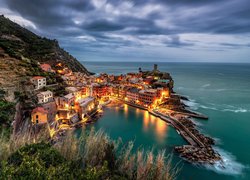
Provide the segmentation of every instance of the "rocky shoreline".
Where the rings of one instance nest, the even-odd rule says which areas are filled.
[[[202,143],[203,144],[198,144],[196,145],[192,144],[188,145],[178,146],[175,147],[175,151],[180,154],[181,157],[191,163],[206,164],[214,164],[219,161],[221,161],[221,157],[219,153],[214,150],[212,146],[215,145],[215,140],[210,137],[206,136],[198,131],[195,124],[190,119],[190,117],[202,118],[203,119],[209,119],[204,117],[207,117],[195,112],[193,112],[184,108],[182,112],[191,114],[188,116],[183,116],[183,114],[176,113],[178,117],[177,116],[178,123],[179,123],[186,128],[189,132],[193,134],[197,140],[198,141]],[[188,97],[184,99],[188,101]],[[196,117],[197,115],[202,117]],[[191,115],[193,114],[194,116]]]
[[[212,145],[216,144],[215,143],[215,141],[210,137],[208,137],[202,134],[196,129],[196,125],[190,120],[185,118],[181,119],[180,118],[180,123],[186,127],[196,138],[202,142],[204,146],[196,145],[198,146],[190,145],[176,146],[175,149],[175,151],[179,153],[181,157],[188,161],[192,163],[198,163],[205,164],[203,163],[213,164],[221,160],[221,156],[213,149]]]

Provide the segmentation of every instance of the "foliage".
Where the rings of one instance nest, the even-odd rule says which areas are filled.
[[[9,157],[8,160],[3,162],[2,165],[1,179],[17,179],[21,177],[24,179],[75,179],[76,177],[80,179],[84,176],[79,169],[75,169],[74,163],[66,160],[62,155],[48,144],[46,143],[40,143],[36,144],[33,144],[25,146],[21,148],[16,152]]]
[[[0,179],[17,179],[21,177],[28,179],[86,179],[90,180],[109,179],[144,179],[149,180],[154,179],[158,180],[165,179],[174,179],[177,170],[171,168],[170,164],[170,160],[165,158],[165,152],[161,152],[155,156],[153,151],[145,152],[142,150],[137,150],[136,153],[132,153],[133,143],[131,142],[127,145],[122,145],[121,140],[115,141],[112,140],[102,131],[95,132],[92,128],[91,130],[83,130],[83,133],[78,137],[76,137],[73,131],[69,132],[57,142],[52,144],[45,143],[41,140],[45,138],[36,137],[36,140],[28,135],[22,140],[17,140],[17,145],[13,140],[9,141],[0,139],[0,154],[1,166]],[[13,146],[9,144],[14,144],[14,148]]]
[[[110,172],[111,171],[109,171],[107,162],[105,162],[104,165],[99,168],[95,167],[92,167],[88,166],[85,171],[85,177],[87,180],[91,180],[106,179],[107,177],[107,180]]]
[[[0,100],[0,130],[5,129],[7,134],[9,134],[12,120],[13,114],[15,110],[15,104],[10,102],[8,102],[4,100]]]
[[[74,71],[78,71],[82,72],[89,73],[81,63],[80,63],[72,56],[67,52],[59,47],[57,40],[53,40],[38,36],[30,31],[13,22],[6,18],[2,15],[0,18],[0,47],[4,49],[7,54],[17,59],[22,59],[22,57],[25,57],[41,63],[48,62],[48,61],[52,62],[51,64],[55,65],[55,62],[59,60],[59,61],[64,63]],[[34,69],[35,72],[38,69]]]
[[[147,179],[149,180],[154,179],[158,180],[165,179],[174,179],[177,172],[177,169],[172,169],[170,163],[172,158],[166,158],[164,151],[160,152],[156,155],[151,151],[137,150],[136,153],[132,153],[133,143],[131,142],[126,145],[122,145],[121,140],[115,141],[111,140],[102,130],[95,132],[92,128],[89,133],[86,129],[80,137],[76,138],[72,133],[67,133],[64,139],[60,143],[55,146],[61,154],[65,157],[70,160],[75,159],[80,159],[83,163],[84,167],[88,167],[86,168],[92,167],[91,172],[95,172],[95,168],[98,168],[100,171],[106,164],[109,170],[110,177],[117,177],[125,179]],[[67,152],[73,152],[74,155],[69,156]]]

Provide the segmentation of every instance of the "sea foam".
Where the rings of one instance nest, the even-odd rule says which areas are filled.
[[[230,153],[217,147],[214,147],[215,150],[220,154],[222,158],[222,162],[217,162],[216,164],[212,165],[205,165],[205,166],[207,169],[215,171],[217,173],[223,174],[236,176],[243,175],[244,170],[248,167],[246,166],[245,166],[237,161],[235,157]]]

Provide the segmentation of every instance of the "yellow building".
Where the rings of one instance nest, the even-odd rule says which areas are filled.
[[[42,107],[38,107],[34,109],[33,110],[31,114],[31,119],[33,124],[42,124],[47,122],[48,120],[48,112]]]

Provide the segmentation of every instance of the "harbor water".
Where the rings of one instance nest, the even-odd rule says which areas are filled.
[[[224,180],[239,179],[250,179],[250,81],[250,64],[231,64],[209,63],[166,63],[158,62],[158,70],[170,72],[176,85],[174,89],[177,93],[188,97],[191,100],[185,102],[192,110],[197,111],[209,116],[209,120],[205,120],[193,119],[200,131],[216,140],[215,148],[222,156],[224,165],[204,166],[193,165],[182,160],[173,150],[174,146],[187,144],[179,134],[170,126],[163,121],[149,114],[145,111],[130,107],[126,105],[121,108],[105,108],[103,117],[93,125],[97,129],[102,129],[109,134],[112,139],[122,138],[123,142],[134,141],[135,147],[140,148],[160,150],[165,150],[167,154],[173,155],[172,164],[174,165],[178,163],[178,166],[181,170],[177,179],[191,179],[195,180],[202,179],[220,179]],[[99,73],[105,72],[107,73],[118,74],[130,72],[137,72],[140,66],[143,70],[151,70],[154,63],[130,62],[82,62],[85,67],[92,72]]]

